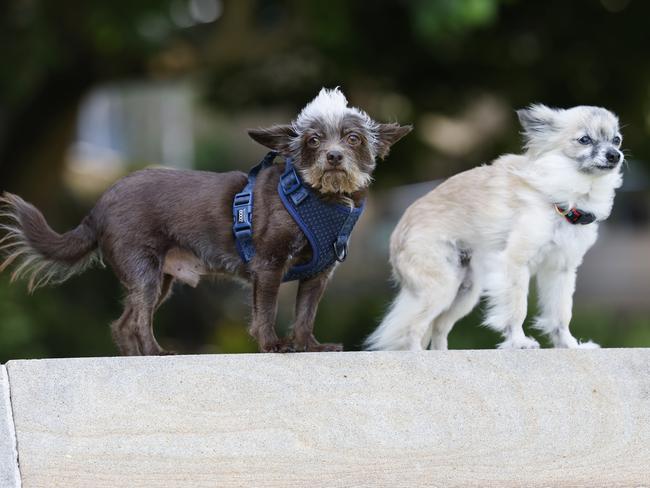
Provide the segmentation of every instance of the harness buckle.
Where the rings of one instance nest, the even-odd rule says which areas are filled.
[[[248,234],[250,235],[250,230],[252,227],[250,216],[251,210],[252,196],[251,192],[241,192],[235,195],[233,203],[233,211],[234,223],[233,228],[237,236],[244,235],[244,231],[248,230]]]
[[[301,187],[301,183],[299,179],[295,173],[295,169],[286,174],[281,177],[282,188],[286,195],[290,195]]]
[[[343,241],[344,242],[339,242],[339,240],[335,240],[333,244],[334,251],[336,258],[338,262],[343,262],[347,258],[348,248],[347,242]]]
[[[291,194],[290,197],[291,199],[295,205],[299,205],[301,203],[309,196],[309,192],[303,187],[301,187],[301,188]]]
[[[236,194],[234,198],[233,205],[236,206],[243,206],[250,205],[252,197],[252,196],[251,192],[245,191],[246,192],[241,192]]]
[[[238,229],[235,231],[237,235],[238,238],[252,239],[252,230],[249,225],[249,227],[248,228],[244,228]]]

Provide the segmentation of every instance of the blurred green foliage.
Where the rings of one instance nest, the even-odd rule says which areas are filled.
[[[537,100],[553,105],[597,104],[609,107],[622,117],[627,146],[644,165],[650,160],[649,122],[650,103],[647,26],[650,2],[622,0],[530,1],[517,0],[309,1],[287,0],[230,0],[223,3],[223,15],[213,23],[180,27],[174,17],[184,0],[71,0],[66,2],[11,0],[0,3],[0,190],[15,191],[44,208],[54,228],[63,229],[77,223],[89,206],[68,193],[62,181],[65,154],[74,135],[78,105],[93,87],[116,80],[171,80],[190,77],[201,86],[203,103],[222,113],[271,109],[296,110],[322,86],[340,85],[375,116],[416,122],[428,112],[456,116],[478,97],[488,92],[515,108]],[[109,271],[94,270],[63,285],[26,296],[23,286],[9,285],[7,273],[0,277],[0,361],[19,357],[113,355],[107,324],[120,314],[119,285]],[[156,328],[163,344],[188,352],[231,352],[256,350],[245,329],[247,292],[227,283],[206,283],[196,290],[181,288],[157,315]],[[382,315],[393,293],[388,283],[388,268],[385,262],[364,264],[383,269],[383,281],[335,281],[323,300],[317,320],[317,336],[323,340],[344,341],[347,348],[356,348]],[[389,162],[377,168],[377,190],[437,177],[444,177],[505,152],[519,150],[514,121],[511,131],[472,153],[454,158],[445,157],[415,134],[396,146]],[[579,337],[590,337],[607,346],[650,345],[650,323],[646,314],[608,310],[584,310],[576,308],[573,327]],[[218,135],[198,141],[195,167],[216,170],[229,166],[239,153],[229,140]],[[477,325],[480,314],[477,310],[451,333],[450,347],[493,347],[499,338]],[[401,111],[380,108],[387,99],[401,100]],[[290,320],[290,306],[282,309],[280,321],[285,327]]]
[[[468,0],[456,1],[452,0],[433,2],[416,0],[412,9],[413,22],[417,33],[426,41],[433,43],[442,42],[448,37],[455,37],[463,34],[469,29],[487,25],[494,21],[497,15],[499,2],[495,0]]]

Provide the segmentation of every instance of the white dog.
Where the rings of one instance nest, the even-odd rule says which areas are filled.
[[[383,322],[366,341],[366,348],[376,350],[447,348],[447,337],[454,324],[472,310],[483,295],[489,304],[484,324],[504,335],[500,348],[539,348],[538,342],[524,334],[522,326],[527,312],[527,299],[530,277],[536,276],[540,312],[534,326],[549,335],[554,347],[575,348],[597,348],[594,342],[579,343],[569,331],[577,268],[597,237],[598,222],[608,218],[612,207],[615,191],[622,183],[620,169],[623,158],[620,147],[622,141],[617,116],[602,108],[581,106],[565,110],[534,105],[518,112],[526,143],[523,155],[504,155],[492,163],[455,175],[409,207],[391,236],[390,259],[400,291]]]

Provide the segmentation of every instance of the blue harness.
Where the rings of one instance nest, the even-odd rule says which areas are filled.
[[[303,183],[290,158],[285,158],[286,166],[278,185],[278,193],[286,209],[305,235],[311,247],[312,259],[307,263],[291,267],[284,277],[283,281],[303,280],[314,276],[327,269],[337,261],[342,262],[347,256],[348,241],[353,228],[364,210],[365,202],[359,207],[351,208],[342,205],[323,202],[313,191]],[[256,177],[261,170],[272,165],[277,153],[270,151],[259,164],[250,170],[247,184],[241,192],[236,194],[233,203],[233,230],[237,249],[242,260],[247,264],[254,257],[255,251],[252,235],[253,196]]]

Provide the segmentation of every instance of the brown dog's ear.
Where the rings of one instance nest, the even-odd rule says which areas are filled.
[[[291,125],[275,125],[268,128],[251,129],[247,130],[250,137],[257,142],[273,150],[283,153],[289,152],[291,140],[297,137],[297,134]]]
[[[378,157],[383,159],[387,156],[392,145],[413,130],[411,125],[401,126],[396,123],[389,123],[387,124],[379,124],[377,135],[377,141],[376,148]]]

